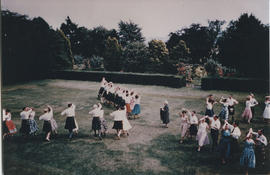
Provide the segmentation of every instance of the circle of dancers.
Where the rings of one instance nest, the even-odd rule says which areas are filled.
[[[208,135],[209,130],[212,142],[211,151],[215,151],[219,152],[221,163],[225,164],[239,152],[239,145],[241,133],[239,126],[240,122],[234,119],[235,110],[235,106],[240,103],[230,95],[228,98],[221,97],[219,101],[215,100],[213,95],[209,95],[206,99],[206,110],[204,116],[198,118],[196,112],[183,108],[179,114],[180,120],[180,128],[181,134],[179,142],[182,145],[187,137],[191,139],[196,138],[198,145],[197,151],[200,152],[205,145],[210,144],[210,140]],[[127,119],[133,119],[140,118],[141,108],[140,106],[141,96],[133,90],[115,85],[111,82],[107,82],[104,77],[102,79],[98,95],[100,103],[94,104],[89,114],[92,118],[92,131],[94,131],[94,136],[101,140],[106,136],[108,129],[107,121],[104,116],[104,111],[102,105],[115,108],[110,114],[114,121],[112,129],[116,130],[116,140],[120,139],[121,134],[129,136],[129,131],[132,127]],[[240,165],[244,167],[247,173],[249,168],[255,168],[256,160],[263,166],[265,159],[265,148],[268,144],[267,139],[264,135],[264,130],[260,129],[255,133],[251,127],[244,138],[244,147],[240,159]],[[24,107],[20,113],[21,121],[21,125],[20,132],[23,137],[27,137],[36,135],[39,129],[35,117],[35,112],[33,107]],[[58,126],[53,116],[53,111],[52,107],[48,105],[39,119],[44,121],[42,130],[45,134],[44,140],[50,142],[50,138],[52,134],[57,134]],[[79,127],[75,117],[76,104],[68,103],[67,108],[61,112],[61,116],[66,116],[65,129],[68,130],[68,138],[72,139],[74,134],[78,134]],[[250,124],[255,115],[255,106],[259,104],[255,97],[251,92],[246,98],[245,105],[246,105],[242,115],[243,122]],[[8,109],[3,109],[3,120],[2,124],[3,140],[7,137],[12,136],[17,132],[16,126],[11,119],[11,111]],[[169,114],[169,103],[166,99],[163,105],[160,109],[160,119],[166,129],[170,123]],[[270,122],[270,96],[265,96],[265,108],[263,114],[263,121]],[[218,103],[222,104],[222,108],[219,115],[214,114],[213,106]],[[231,117],[231,123],[228,122]],[[220,124],[223,120],[223,125]],[[218,138],[221,132],[220,139]]]

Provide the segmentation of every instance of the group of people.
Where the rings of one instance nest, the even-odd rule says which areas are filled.
[[[128,117],[131,118],[133,117],[134,119],[139,117],[139,115],[141,112],[140,105],[140,101],[141,99],[138,93],[137,94],[134,90],[130,90],[126,88],[114,85],[112,82],[107,82],[105,78],[103,77],[102,79],[100,88],[98,93],[98,97],[101,101],[101,103],[114,106],[115,107],[120,108],[126,106],[126,112]]]
[[[182,144],[186,137],[195,138],[198,142],[198,151],[199,153],[204,145],[210,144],[210,140],[208,137],[208,131],[210,131],[212,142],[212,151],[219,151],[222,164],[228,162],[239,150],[239,140],[241,135],[241,131],[239,127],[239,121],[234,120],[235,106],[240,103],[230,95],[228,98],[221,97],[219,103],[222,104],[222,108],[218,116],[213,111],[214,104],[219,102],[214,99],[213,95],[209,95],[206,99],[206,110],[204,116],[198,118],[195,111],[191,111],[187,109],[183,109],[179,114],[180,122],[181,137],[179,142]],[[101,103],[111,105],[117,109],[109,115],[114,119],[113,127],[116,131],[116,139],[120,139],[121,134],[129,135],[129,131],[132,127],[127,118],[133,116],[137,119],[141,111],[140,106],[140,98],[139,94],[132,90],[114,85],[112,82],[108,82],[102,77],[101,86],[97,95],[101,102],[94,105],[92,109],[89,113],[92,117],[92,129],[94,132],[94,136],[102,140],[103,135],[105,138],[108,128],[107,122],[104,116],[104,112]],[[250,168],[254,168],[257,160],[263,164],[265,159],[265,148],[267,145],[267,139],[264,135],[264,129],[259,129],[256,133],[251,128],[247,133],[245,139],[244,149],[240,159],[240,165]],[[20,131],[23,136],[35,135],[39,129],[36,121],[34,108],[25,106],[20,114],[21,120],[21,126]],[[39,120],[44,120],[43,127],[45,134],[45,140],[50,141],[51,134],[57,134],[58,126],[53,116],[53,110],[51,106],[47,106],[44,110],[44,114],[39,117]],[[68,137],[72,139],[73,135],[77,133],[79,128],[75,116],[76,105],[69,103],[67,108],[61,112],[61,116],[66,116],[65,128],[69,133]],[[8,109],[3,109],[3,138],[9,135],[14,135],[17,131],[15,124],[11,121],[11,111]],[[246,99],[246,106],[242,115],[243,119],[250,123],[255,113],[254,107],[259,104],[252,93]],[[164,104],[160,109],[160,119],[167,128],[170,121],[169,116],[169,104],[166,99]],[[264,120],[270,121],[270,96],[266,96],[265,101],[265,109],[263,113]],[[231,115],[231,124],[228,122]],[[255,141],[252,139],[255,135]],[[254,152],[254,144],[256,148]],[[221,130],[221,137],[219,138]]]
[[[225,164],[231,158],[235,156],[235,153],[239,152],[239,141],[241,134],[239,126],[240,122],[234,119],[235,110],[234,105],[240,103],[230,95],[228,98],[221,97],[220,101],[218,102],[222,104],[222,108],[219,115],[215,115],[213,108],[214,104],[218,103],[213,97],[213,95],[209,95],[206,99],[206,108],[205,115],[200,118],[196,117],[196,111],[192,111],[183,108],[179,114],[180,120],[180,129],[181,133],[180,142],[182,144],[187,136],[192,139],[194,136],[198,142],[198,147],[197,151],[199,152],[204,145],[210,144],[210,140],[208,137],[208,131],[210,131],[212,142],[212,151],[217,151],[219,152],[222,164]],[[260,129],[255,133],[251,128],[245,138],[245,143],[243,152],[240,159],[240,165],[249,168],[255,168],[255,153],[258,161],[263,165],[265,160],[265,148],[267,145],[267,138],[263,135],[265,130]],[[247,99],[246,103],[246,107],[242,115],[243,118],[250,122],[255,111],[253,106],[259,105],[253,94],[250,94]],[[168,127],[169,119],[169,108],[168,101],[166,100],[163,107],[160,108],[160,116],[163,123]],[[270,96],[265,96],[265,108],[263,115],[264,120],[270,120]],[[231,125],[229,122],[229,116],[233,116],[231,118]],[[255,136],[255,142],[252,138],[252,135]],[[220,129],[221,131],[221,137],[219,140]],[[255,145],[256,148],[254,152],[253,147]],[[223,127],[221,124],[223,120]]]

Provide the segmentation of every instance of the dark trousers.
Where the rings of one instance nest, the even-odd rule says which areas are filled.
[[[215,151],[213,150],[217,147],[218,141],[219,131],[214,129],[211,129],[211,135],[213,143],[212,144],[212,151]]]
[[[255,116],[255,111],[254,107],[251,107],[252,117],[253,119]]]

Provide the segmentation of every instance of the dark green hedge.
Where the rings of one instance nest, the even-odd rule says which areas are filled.
[[[177,88],[186,86],[186,82],[184,77],[172,75],[156,74],[134,73],[119,72],[93,71],[63,70],[61,71],[56,71],[51,73],[50,78],[57,79],[78,80],[93,81],[97,81],[97,82],[101,81],[102,77],[106,77],[106,80],[111,81],[115,83],[139,84],[144,85],[159,85],[164,86],[173,87]]]
[[[204,90],[224,90],[243,91],[262,92],[269,92],[269,80],[262,79],[246,78],[232,78],[210,77],[205,77],[207,78],[202,78],[201,83],[201,88]]]

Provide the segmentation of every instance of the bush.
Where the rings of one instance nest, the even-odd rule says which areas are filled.
[[[209,60],[205,63],[204,67],[208,74],[209,75],[214,76],[218,76],[219,74],[219,69],[222,67],[221,64],[220,64],[216,61],[212,59],[207,59]]]
[[[91,57],[90,60],[90,68],[95,70],[100,69],[104,69],[104,58],[99,56],[95,56],[95,55]]]
[[[248,78],[241,78],[217,77],[206,77],[201,79],[201,88],[204,90],[225,90],[240,91],[244,91],[251,92],[249,91],[256,92],[268,92],[269,90],[269,80],[260,79]]]
[[[182,76],[169,75],[159,74],[154,74],[132,73],[116,72],[112,72],[104,71],[106,72],[92,71],[86,71],[64,70],[60,70],[62,71],[58,71],[52,72],[49,78],[59,79],[76,80],[95,81],[100,82],[103,76],[104,77],[109,81],[111,81],[117,83],[141,84],[144,85],[159,85],[164,86],[173,87],[177,88],[186,86],[186,82],[184,77]]]

